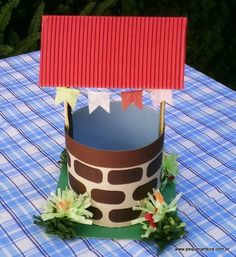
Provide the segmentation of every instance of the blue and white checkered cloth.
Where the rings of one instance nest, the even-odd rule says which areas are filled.
[[[33,224],[32,215],[40,215],[41,207],[48,195],[55,190],[59,174],[58,162],[61,151],[65,148],[64,137],[64,130],[63,105],[54,106],[55,88],[38,88],[39,51],[24,55],[0,60],[0,171],[0,256],[39,256],[122,257],[148,257],[157,255],[157,247],[154,242],[146,242],[127,240],[109,240],[81,238],[70,241],[64,241],[52,236],[46,235],[41,228]],[[183,193],[178,206],[180,216],[187,225],[188,234],[184,238],[169,245],[160,256],[236,256],[236,116],[236,93],[219,83],[190,67],[186,65],[185,76],[185,90],[174,92],[174,106],[167,105],[166,112],[166,125],[165,148],[167,152],[174,152],[180,155],[179,162],[180,173],[177,178],[177,191]],[[86,93],[79,96],[78,107],[87,104]],[[144,104],[151,104],[148,93],[144,93]],[[116,101],[119,97],[113,90],[112,97]]]

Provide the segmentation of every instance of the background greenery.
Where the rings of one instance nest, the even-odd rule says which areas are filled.
[[[60,0],[52,0],[44,1],[36,0],[32,1],[26,0],[16,0],[6,1],[0,0],[0,56],[1,58],[39,49],[40,29],[40,22],[42,14],[63,14],[86,15],[132,15],[155,16],[187,16],[189,19],[188,28],[187,63],[228,86],[236,89],[236,51],[236,36],[235,32],[236,18],[236,0],[129,0],[70,0],[66,1]]]

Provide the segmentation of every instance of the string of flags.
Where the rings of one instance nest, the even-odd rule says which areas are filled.
[[[88,105],[90,115],[94,111],[99,107],[103,108],[106,112],[110,113],[110,98],[111,92],[102,92],[88,91]],[[76,105],[76,101],[80,93],[79,89],[64,88],[58,87],[57,89],[55,101],[56,105],[62,102],[66,102],[70,105],[73,110]],[[136,90],[134,91],[129,91],[121,92],[122,104],[122,108],[125,110],[132,104],[136,105],[141,110],[143,105],[142,101],[143,95],[143,90]],[[172,90],[155,89],[153,90],[147,90],[149,91],[153,106],[155,107],[159,106],[162,101],[164,101],[169,104],[173,106],[173,95]]]

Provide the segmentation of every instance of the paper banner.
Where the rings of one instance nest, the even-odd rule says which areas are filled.
[[[173,103],[172,90],[162,90],[156,89],[154,90],[149,90],[153,105],[155,107],[159,106],[162,101],[164,101],[169,104],[172,105],[173,105]]]
[[[88,100],[89,112],[90,114],[100,106],[102,108],[107,112],[110,113],[110,94],[112,93],[106,92],[99,92],[89,91],[88,94]]]
[[[137,91],[121,92],[122,100],[122,107],[123,109],[127,109],[129,105],[133,103],[140,109],[142,109],[142,92],[144,91],[140,90],[139,90]]]
[[[74,109],[76,105],[76,101],[78,96],[80,93],[80,91],[76,89],[72,89],[68,88],[57,87],[55,102],[56,105],[60,104],[61,102],[65,102],[65,101],[70,105],[72,109]]]

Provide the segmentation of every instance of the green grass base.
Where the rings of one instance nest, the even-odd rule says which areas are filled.
[[[75,226],[76,231],[78,236],[81,237],[98,238],[121,239],[125,239],[142,240],[141,235],[143,233],[141,224],[133,225],[126,227],[117,228],[103,227],[95,225],[86,225],[77,223]],[[175,198],[176,194],[175,188],[175,184],[173,182],[169,182],[166,186],[162,192],[164,198],[167,203],[168,203]],[[68,173],[66,165],[62,165],[61,171],[57,188],[65,189],[68,185]]]

